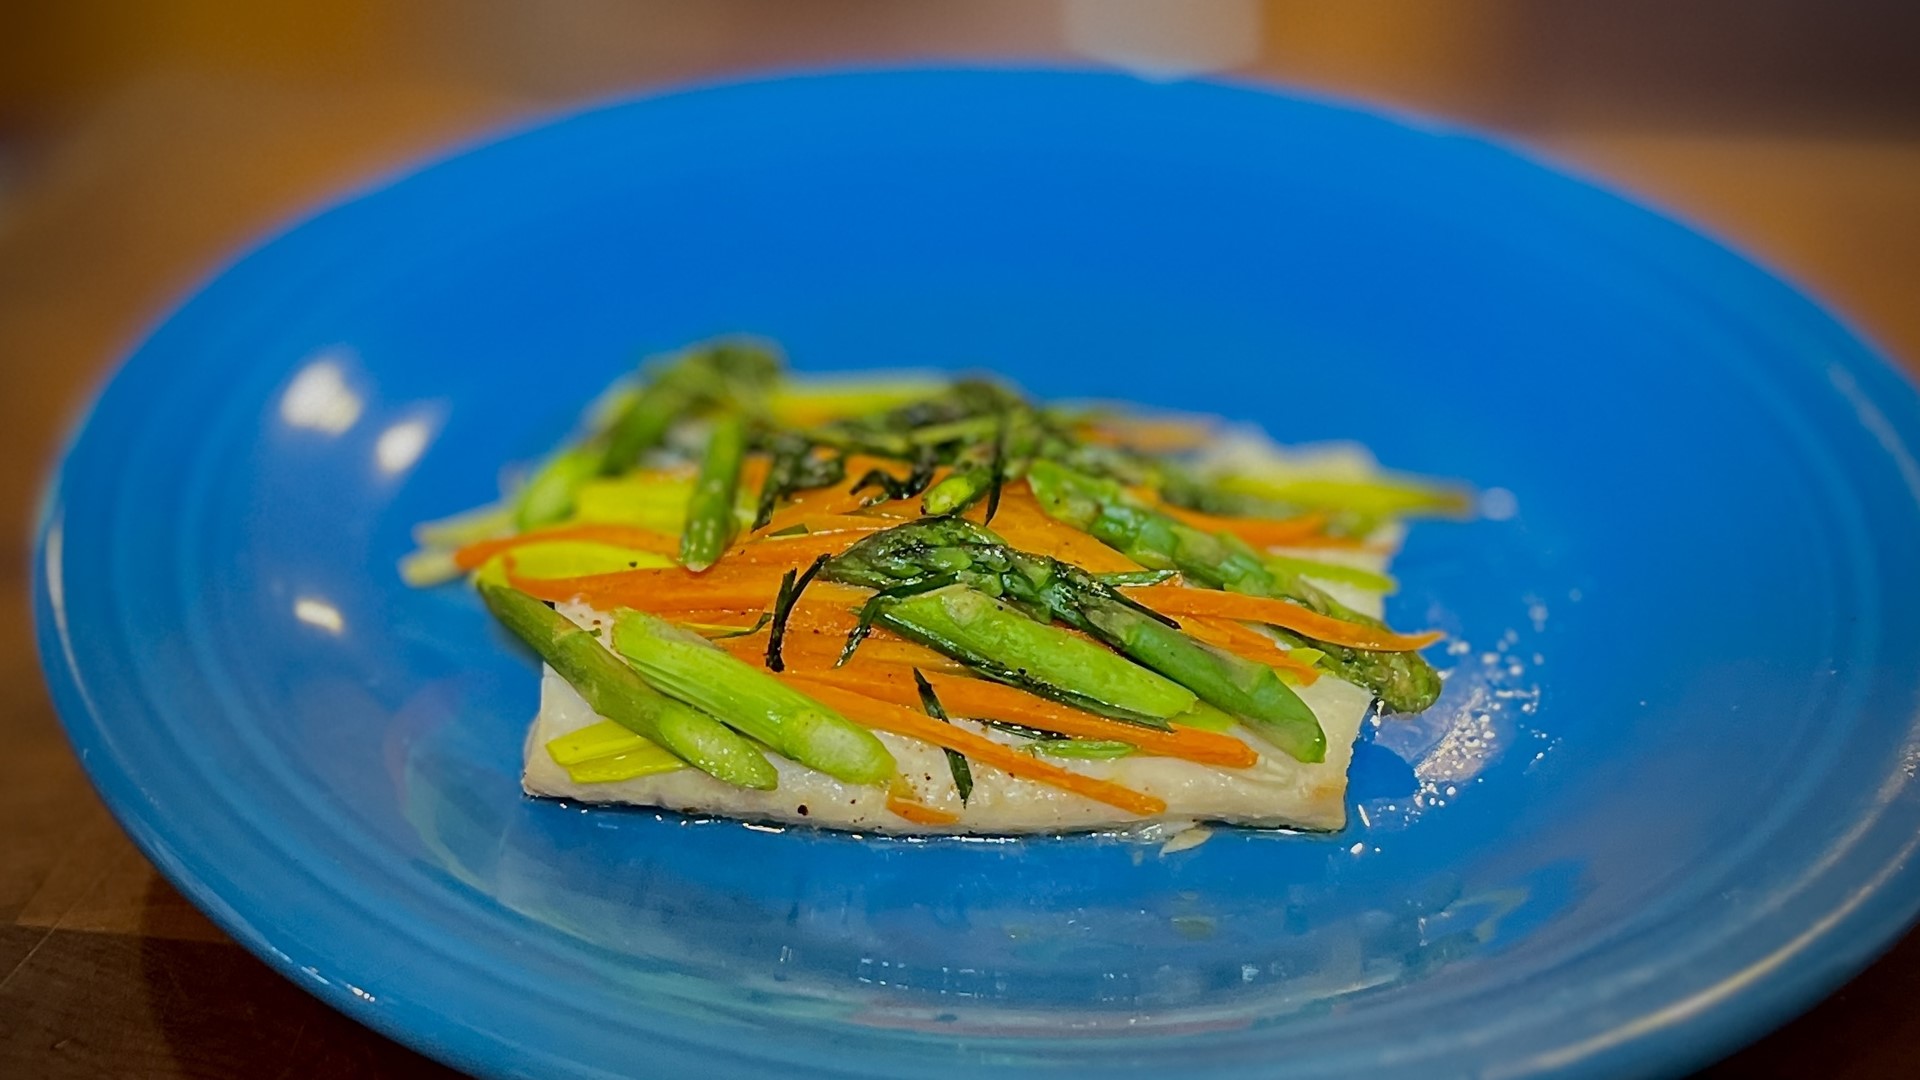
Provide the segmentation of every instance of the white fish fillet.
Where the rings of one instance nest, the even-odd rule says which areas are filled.
[[[1260,753],[1259,763],[1246,769],[1220,769],[1175,759],[1139,755],[1107,761],[1049,759],[1052,763],[1159,797],[1167,803],[1166,813],[1148,819],[1042,783],[1015,778],[991,766],[973,762],[974,790],[962,806],[941,749],[916,740],[878,732],[922,803],[961,816],[958,824],[931,826],[912,823],[888,811],[886,789],[851,785],[769,754],[780,775],[776,791],[754,791],[731,786],[692,768],[616,782],[577,784],[544,750],[549,740],[601,721],[583,699],[551,669],[544,670],[540,710],[526,741],[523,787],[529,794],[592,803],[650,806],[701,814],[865,832],[998,835],[1143,828],[1204,821],[1334,831],[1345,826],[1345,785],[1353,744],[1373,701],[1370,692],[1327,675],[1297,691],[1318,717],[1326,737],[1326,760],[1301,764],[1244,729],[1233,732]],[[1337,583],[1321,583],[1357,610],[1379,614],[1380,596]],[[575,604],[559,608],[581,625],[605,625],[606,616]],[[1379,570],[1386,561],[1375,554],[1339,552],[1340,561]],[[958,720],[962,726],[1012,746],[1022,742],[1019,737]]]

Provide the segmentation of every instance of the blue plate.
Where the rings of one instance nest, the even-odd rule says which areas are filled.
[[[911,72],[786,79],[672,95],[588,112],[474,150],[346,202],[272,240],[215,278],[151,335],[101,397],[54,482],[41,536],[36,603],[45,667],[78,753],[121,822],[162,871],[238,939],[336,1008],[455,1065],[488,1075],[959,1075],[1618,1076],[1701,1064],[1804,1007],[1881,949],[1920,905],[1920,604],[1920,400],[1886,363],[1793,289],[1684,227],[1471,137],[1247,89],[1060,73]],[[1488,520],[1415,529],[1391,615],[1454,634],[1446,699],[1425,718],[1370,729],[1354,772],[1354,826],[1330,838],[1224,831],[1192,851],[1089,838],[914,844],[527,801],[516,778],[537,676],[461,588],[409,592],[392,572],[412,523],[491,498],[499,465],[549,446],[585,399],[642,354],[731,330],[779,338],[802,369],[992,365],[1043,395],[1111,395],[1256,420],[1286,440],[1359,437],[1391,465],[1466,478],[1490,492]]]

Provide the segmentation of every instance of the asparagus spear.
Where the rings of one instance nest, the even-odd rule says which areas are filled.
[[[1159,475],[1159,496],[1172,505],[1222,516],[1285,519],[1311,512],[1319,512],[1325,519],[1323,527],[1331,536],[1364,537],[1381,526],[1385,520],[1381,515],[1343,507],[1318,507],[1279,499],[1203,480],[1181,469],[1167,468]]]
[[[615,475],[631,469],[644,453],[660,445],[673,423],[718,404],[731,403],[756,413],[766,388],[777,374],[780,362],[769,350],[750,342],[720,341],[688,351],[662,369],[631,399],[607,427],[581,444],[550,459],[523,490],[515,506],[516,524],[522,531],[565,518],[572,512],[578,489],[596,475]]]
[[[705,710],[739,731],[767,745],[784,756],[852,784],[882,784],[896,773],[896,763],[887,748],[870,732],[752,666],[729,655],[703,639],[664,620],[639,612],[625,611],[616,618],[613,641],[616,649],[654,686],[670,696]]]
[[[1202,643],[1126,598],[1105,583],[1069,564],[1008,548],[990,533],[959,518],[914,521],[867,537],[827,565],[828,578],[866,586],[896,589],[949,578],[1009,601],[1021,609],[1075,627],[1197,695],[1200,700],[1247,721],[1280,748],[1303,762],[1324,760],[1325,737],[1311,709],[1269,667]],[[984,650],[1004,667],[1024,664],[1032,674],[1037,666],[1026,654]]]
[[[992,440],[965,451],[959,458],[960,467],[950,476],[928,490],[922,500],[922,509],[926,514],[938,516],[961,513],[984,495],[988,501],[985,520],[990,523],[997,509],[1002,487],[1014,462],[1029,457],[1040,434],[1037,418],[1031,409],[1021,406],[1001,412]]]
[[[1253,595],[1290,599],[1331,617],[1378,627],[1386,624],[1346,607],[1283,566],[1273,564],[1243,542],[1229,536],[1214,536],[1186,525],[1133,499],[1115,482],[1078,473],[1053,461],[1037,460],[1030,465],[1027,478],[1044,510],[1055,518],[1089,533],[1148,568],[1176,570],[1197,584]],[[1418,653],[1356,650],[1316,641],[1314,646],[1325,650],[1334,669],[1342,676],[1375,692],[1387,712],[1414,712],[1428,707],[1437,699],[1441,686],[1438,674]]]
[[[880,413],[832,423],[808,433],[823,444],[896,458],[913,458],[922,447],[946,448],[943,460],[951,461],[957,451],[991,437],[1002,411],[1022,404],[1017,394],[985,380],[958,380],[945,393]]]
[[[718,341],[694,350],[660,373],[647,390],[638,396],[608,430],[600,470],[607,475],[617,474],[631,469],[645,452],[659,446],[671,425],[694,411],[720,403],[740,404],[756,412],[767,385],[778,373],[779,361],[771,351],[757,344],[741,341]]]
[[[509,587],[482,579],[478,587],[489,610],[575,688],[596,712],[664,748],[690,764],[727,783],[759,790],[773,790],[777,784],[777,773],[761,752],[750,742],[716,720],[652,689],[636,672],[579,627],[538,600]]]
[[[1027,615],[965,585],[954,584],[905,597],[879,597],[876,622],[959,661],[989,677],[1092,712],[1165,730],[1168,720],[1194,708],[1197,698],[1191,691],[1108,650]]]
[[[690,571],[699,572],[708,569],[723,553],[737,531],[738,523],[735,513],[736,494],[745,450],[745,435],[743,423],[738,416],[723,416],[715,421],[688,508],[680,546],[681,561]]]
[[[845,455],[821,459],[813,455],[814,444],[806,438],[790,433],[774,436],[768,448],[772,455],[767,476],[758,494],[753,529],[759,529],[767,524],[779,502],[801,490],[823,487],[840,482],[845,476]]]
[[[514,507],[514,525],[518,530],[526,531],[564,518],[571,514],[578,489],[598,473],[600,456],[595,449],[584,447],[575,447],[561,451],[543,464],[521,492]]]

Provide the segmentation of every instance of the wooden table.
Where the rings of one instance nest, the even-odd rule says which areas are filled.
[[[335,190],[532,108],[528,101],[442,80],[308,91],[184,78],[146,81],[106,104],[38,170],[35,184],[0,205],[0,360],[7,374],[0,415],[0,590],[8,603],[0,627],[0,1007],[0,1075],[24,1077],[352,1077],[445,1075],[446,1071],[344,1019],[236,947],[153,872],[98,803],[61,736],[38,674],[28,621],[27,534],[32,497],[66,427],[116,355],[195,280],[257,231]],[[1648,197],[1721,233],[1824,296],[1897,355],[1920,359],[1920,145],[1911,142],[1560,129],[1530,135],[1534,148]],[[1912,935],[1823,1006],[1706,1074],[1710,1076],[1912,1077],[1920,1065],[1920,934]]]

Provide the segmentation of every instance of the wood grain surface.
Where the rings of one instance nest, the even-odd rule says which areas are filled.
[[[64,432],[118,355],[194,283],[250,238],[301,208],[410,159],[552,106],[523,88],[452,75],[273,81],[191,69],[145,74],[88,104],[84,117],[38,151],[29,177],[0,199],[0,563],[0,1063],[0,1077],[430,1077],[446,1070],[340,1017],[236,947],[152,870],[102,808],[61,736],[38,673],[28,619],[26,565],[32,500]],[[1524,145],[1691,218],[1812,289],[1899,357],[1920,356],[1920,143],[1899,134],[1673,128],[1604,119],[1520,129]],[[1887,1078],[1920,1076],[1920,936],[1912,937],[1814,1011],[1704,1075]]]

